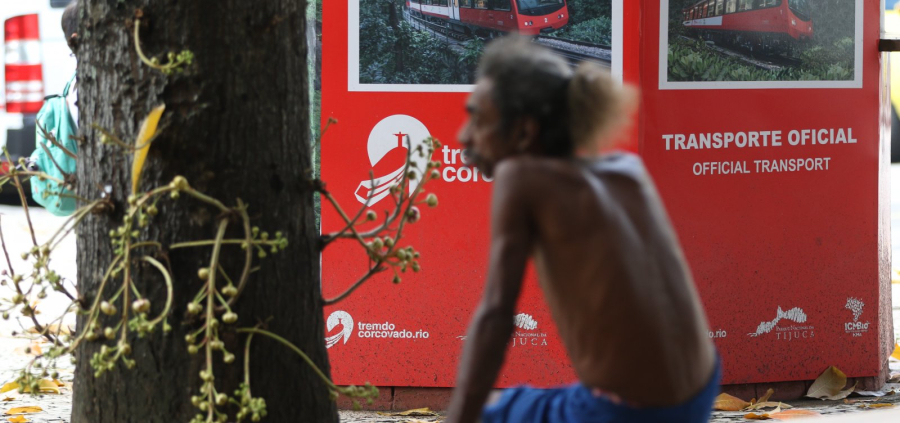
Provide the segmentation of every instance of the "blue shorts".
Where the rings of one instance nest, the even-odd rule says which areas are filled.
[[[654,423],[705,423],[709,421],[714,401],[719,392],[719,384],[721,377],[721,366],[717,359],[713,376],[707,385],[693,398],[682,404],[670,407],[638,408],[616,403],[606,397],[593,395],[590,388],[580,384],[558,389],[538,389],[526,387],[519,387],[506,390],[498,402],[484,409],[482,416],[482,423]]]

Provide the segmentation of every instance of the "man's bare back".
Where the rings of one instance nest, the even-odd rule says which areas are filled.
[[[708,382],[713,370],[715,355],[702,312],[690,275],[661,203],[639,159],[631,155],[617,154],[591,161],[522,157],[503,162],[497,177],[513,177],[509,187],[528,204],[534,219],[535,243],[534,256],[542,288],[579,379],[584,384],[619,396],[627,402],[644,406],[667,406],[681,403],[695,394]],[[636,381],[652,381],[652,391]]]
[[[616,95],[617,87],[599,68],[584,64],[575,72],[561,59],[523,39],[505,39],[489,45],[480,65],[478,82],[466,105],[470,117],[458,136],[471,163],[494,180],[491,219],[490,259],[483,296],[469,327],[447,423],[494,422],[667,422],[690,423],[706,421],[717,389],[719,369],[703,312],[677,239],[650,177],[637,156],[618,154],[587,158],[607,132],[609,120],[622,120],[624,97]],[[534,260],[542,289],[581,385],[559,390],[513,389],[504,394],[499,406],[481,410],[502,366],[506,344],[513,331],[513,319],[527,261]]]

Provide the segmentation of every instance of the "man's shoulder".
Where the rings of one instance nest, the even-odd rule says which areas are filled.
[[[495,170],[495,177],[499,180],[526,182],[533,184],[548,181],[559,182],[558,178],[567,179],[581,176],[586,169],[594,173],[621,173],[641,178],[646,172],[643,162],[640,157],[632,153],[616,152],[586,159],[542,157],[534,156],[521,156],[507,159],[500,162]]]
[[[548,185],[558,184],[561,177],[570,177],[575,174],[572,170],[572,163],[564,159],[528,156],[521,156],[507,159],[499,162],[495,170],[495,184],[509,189],[529,191],[538,191]]]

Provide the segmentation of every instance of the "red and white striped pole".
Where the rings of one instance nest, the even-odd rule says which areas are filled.
[[[43,103],[44,93],[38,14],[28,14],[14,17],[7,19],[4,26],[5,38],[5,61],[6,105],[7,113],[33,114],[39,111]]]

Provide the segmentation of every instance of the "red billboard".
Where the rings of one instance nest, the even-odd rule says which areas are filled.
[[[598,60],[641,89],[643,102],[634,141],[625,148],[640,152],[656,180],[692,268],[724,366],[725,384],[813,379],[831,364],[853,377],[877,375],[886,356],[890,327],[888,205],[881,176],[886,166],[882,146],[884,88],[877,45],[880,10],[878,2],[838,0],[646,0],[642,2],[607,1],[609,7],[591,8],[595,1],[560,1],[560,9],[544,10],[546,23],[519,1],[432,0],[401,2],[324,1],[322,92],[322,119],[338,118],[322,140],[321,175],[329,191],[348,212],[366,204],[380,215],[391,207],[387,189],[400,174],[405,153],[432,135],[444,144],[432,157],[443,161],[440,178],[429,183],[427,190],[438,194],[440,207],[423,210],[423,219],[406,230],[403,242],[420,252],[421,273],[403,273],[401,284],[392,284],[390,272],[377,275],[345,300],[326,308],[326,342],[337,384],[372,383],[379,386],[452,387],[468,323],[481,295],[488,258],[490,180],[467,166],[456,140],[479,51],[490,38],[501,33],[486,17],[522,28],[538,25],[536,41],[557,49],[568,44],[561,53],[572,60]],[[516,326],[498,386],[526,383],[544,387],[576,380],[533,274],[529,271],[517,311]],[[365,252],[354,242],[334,242],[321,256],[324,297],[339,295],[368,270]],[[340,230],[346,224],[328,204],[322,204],[322,233]]]
[[[889,225],[884,185],[888,154],[883,143],[885,88],[878,45],[881,9],[878,0],[752,1],[663,0],[644,2],[640,61],[642,92],[641,154],[657,183],[691,265],[724,366],[724,383],[731,384],[815,379],[826,367],[834,365],[852,377],[875,376],[882,370],[890,353]]]
[[[613,8],[618,16],[622,2],[601,1],[602,10],[578,6],[596,2],[547,2],[509,1],[504,5],[475,1],[373,2],[345,1],[324,2],[323,20],[322,118],[340,120],[329,128],[322,142],[321,176],[333,196],[347,209],[354,210],[366,203],[380,215],[391,207],[388,187],[400,174],[410,138],[413,149],[431,135],[444,144],[432,157],[443,161],[440,178],[428,183],[428,191],[436,193],[441,206],[433,209],[423,207],[423,219],[405,230],[404,241],[421,253],[422,273],[402,273],[402,282],[394,286],[390,272],[377,275],[345,300],[325,309],[327,340],[335,381],[340,384],[372,383],[381,386],[453,387],[457,364],[469,320],[480,298],[487,265],[491,182],[476,170],[466,166],[455,136],[465,116],[464,103],[470,91],[478,52],[491,37],[498,35],[497,21],[537,33],[552,30],[552,36],[537,38],[555,49],[577,44],[579,57],[571,50],[572,60],[594,60],[610,66],[619,74],[621,65],[611,56],[620,54],[621,42],[613,43],[614,32],[620,32],[621,17],[613,29]],[[507,364],[498,383],[503,386],[525,383],[549,385],[575,380],[534,276],[530,272],[521,299]],[[326,298],[340,294],[368,270],[365,255],[358,244],[337,242],[328,246],[322,257],[323,292]],[[322,233],[343,229],[344,221],[327,204],[323,204]],[[598,27],[583,40],[571,29]],[[530,4],[542,4],[540,11],[524,9]]]

